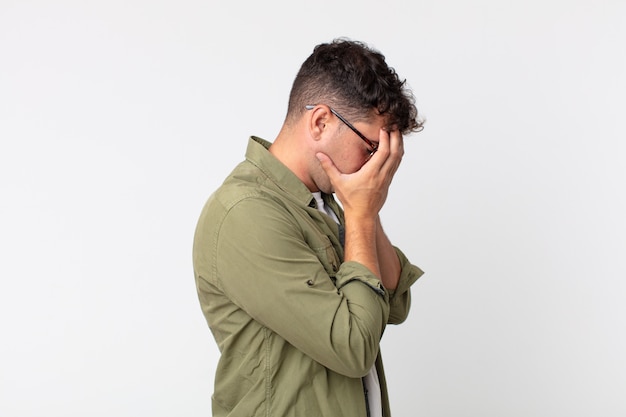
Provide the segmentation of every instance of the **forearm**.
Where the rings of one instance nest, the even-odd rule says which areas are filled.
[[[399,259],[395,250],[382,228],[380,217],[377,217],[376,222],[376,241],[377,257],[383,285],[387,290],[396,290],[401,272],[401,267]]]
[[[401,265],[395,250],[385,233],[382,227],[379,216],[373,219],[369,218],[356,218],[347,213],[346,216],[346,227],[345,260],[358,262],[366,266],[380,279],[384,287],[390,290],[396,290],[401,272]]]
[[[359,216],[355,215],[349,211],[345,211],[345,246],[344,261],[354,261],[360,263],[365,266],[380,279],[381,277],[381,269],[379,263],[377,245],[378,220],[374,217],[368,216]]]

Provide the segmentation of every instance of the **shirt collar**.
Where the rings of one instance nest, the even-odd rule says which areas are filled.
[[[248,142],[246,153],[246,159],[260,169],[275,186],[292,196],[297,201],[309,207],[314,199],[311,192],[297,176],[286,166],[273,155],[268,150],[272,143],[255,136],[251,136]]]

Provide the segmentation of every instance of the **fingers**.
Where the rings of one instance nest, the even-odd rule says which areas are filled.
[[[404,155],[403,138],[401,134],[398,130],[393,130],[395,131],[390,132],[390,155],[388,159],[391,165],[392,173],[395,173],[399,166]]]
[[[398,168],[404,154],[403,138],[399,130],[387,131],[382,128],[379,137],[379,145],[378,150],[372,157],[370,161],[367,165],[379,165],[379,171],[383,174],[392,176]]]
[[[397,130],[393,130],[395,131],[390,132],[391,142],[391,147],[392,153],[394,153],[397,158],[401,160],[404,154],[403,137],[401,133]]]

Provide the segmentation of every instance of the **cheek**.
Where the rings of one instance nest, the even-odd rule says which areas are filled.
[[[367,161],[369,154],[366,150],[362,149],[355,145],[353,146],[346,146],[349,142],[350,138],[340,137],[335,137],[331,142],[333,146],[329,149],[326,150],[328,156],[329,155],[340,172],[347,174],[351,174],[359,170]]]
[[[351,174],[360,170],[363,165],[367,162],[367,156],[353,153],[354,154],[347,155],[341,162],[342,167],[340,169],[343,173],[347,174]]]

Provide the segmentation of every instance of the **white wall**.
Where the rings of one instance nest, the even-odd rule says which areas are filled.
[[[626,303],[626,166],[626,52],[626,2],[620,0],[526,1],[404,1],[230,2],[119,0],[105,2],[0,0],[0,416],[208,416],[217,350],[198,306],[191,268],[191,239],[202,203],[243,155],[249,134],[273,139],[282,122],[292,78],[315,44],[343,35],[368,42],[379,49],[415,90],[419,109],[428,120],[425,131],[407,138],[406,155],[382,216],[389,235],[426,274],[415,286],[412,316],[404,325],[387,329],[383,345],[395,416],[622,416],[626,414]]]

